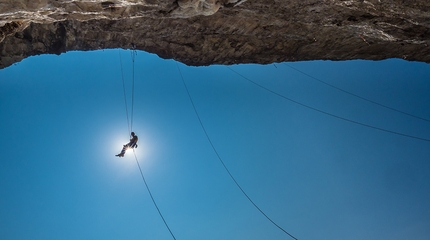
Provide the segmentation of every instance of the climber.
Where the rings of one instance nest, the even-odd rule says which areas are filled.
[[[126,150],[136,148],[139,146],[137,144],[138,140],[137,134],[136,136],[134,132],[131,132],[131,137],[130,142],[125,145],[123,145],[123,148],[120,154],[115,155],[115,156],[120,157],[124,157],[124,155],[126,151]]]

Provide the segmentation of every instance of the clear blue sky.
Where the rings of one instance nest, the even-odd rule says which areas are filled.
[[[208,133],[219,154],[238,182],[259,207],[277,223],[300,240],[365,239],[403,239],[428,240],[430,235],[430,143],[372,129],[331,117],[290,102],[251,83],[229,70],[226,66],[190,67],[178,63]],[[64,239],[172,239],[150,199],[133,156],[128,152],[124,158],[114,157],[128,140],[126,119],[118,49],[32,57],[0,71],[0,239]],[[233,183],[217,158],[200,126],[173,60],[163,60],[154,55],[139,51],[136,60],[134,129],[140,140],[136,153],[152,193],[177,240],[264,239],[291,239],[268,221],[254,208]],[[383,61],[312,61],[287,64],[313,76],[357,95],[430,120],[430,65],[396,59]],[[282,64],[272,65],[234,65],[232,69],[271,90],[302,103],[333,114],[369,125],[423,138],[430,139],[430,123],[379,107],[329,87]],[[130,51],[121,51],[128,94],[130,98],[132,67]]]

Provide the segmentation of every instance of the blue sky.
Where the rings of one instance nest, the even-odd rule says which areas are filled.
[[[258,206],[278,224],[299,239],[427,239],[430,235],[430,143],[368,128],[310,110],[271,93],[247,81],[224,66],[190,67],[178,63],[205,128],[220,156],[238,182]],[[105,50],[31,57],[0,71],[0,239],[172,239],[157,212],[144,185],[133,155],[128,152],[124,158],[114,157],[128,140],[119,55],[121,53],[129,98],[131,94],[132,65],[130,51]],[[236,187],[215,155],[197,119],[177,69],[175,61],[161,59],[154,55],[139,51],[136,56],[134,121],[133,128],[140,140],[136,154],[153,195],[176,239],[290,239],[257,211]],[[293,67],[319,79],[360,96],[423,118],[430,119],[430,68],[428,64],[393,59],[382,61],[315,61],[261,65],[250,64],[230,66],[233,70],[277,93],[323,111],[369,125],[426,139],[430,139],[430,123],[377,106],[327,86],[289,67]]]

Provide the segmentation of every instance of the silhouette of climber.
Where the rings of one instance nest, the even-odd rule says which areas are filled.
[[[120,157],[124,157],[124,155],[127,149],[137,148],[138,146],[137,144],[138,140],[137,134],[136,136],[134,132],[131,132],[132,139],[131,137],[130,142],[125,145],[123,145],[123,149],[122,149],[121,153],[120,153],[114,156]]]

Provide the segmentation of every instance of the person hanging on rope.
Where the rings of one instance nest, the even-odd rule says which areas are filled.
[[[130,142],[125,145],[123,145],[123,149],[122,149],[121,153],[120,153],[114,156],[120,157],[124,157],[126,150],[136,148],[139,146],[137,144],[138,140],[137,134],[136,136],[134,132],[131,132],[131,137]]]

